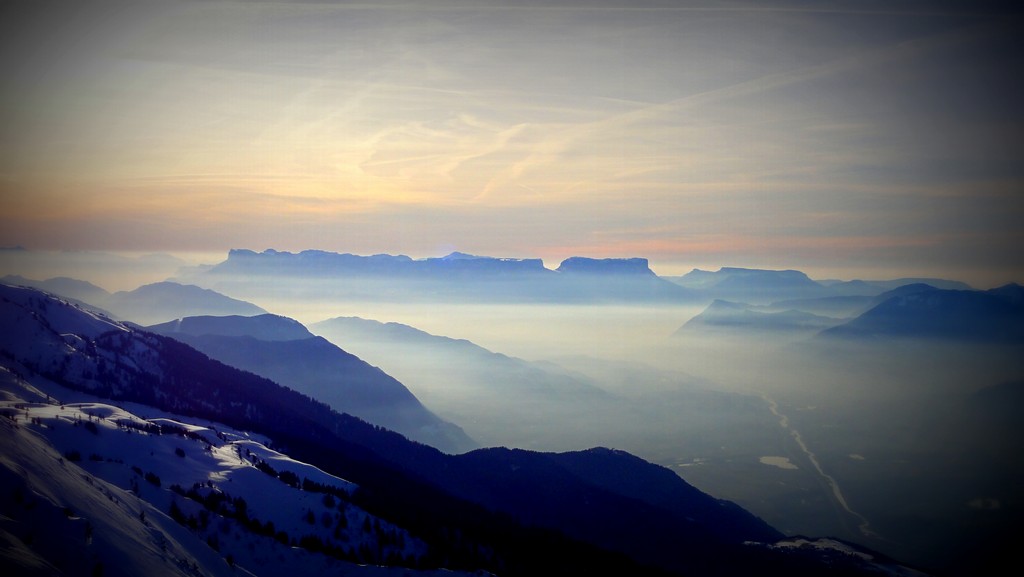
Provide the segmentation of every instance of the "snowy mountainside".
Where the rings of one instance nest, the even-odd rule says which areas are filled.
[[[67,371],[88,372],[81,364],[82,358],[71,353],[76,350],[89,348],[88,340],[109,332],[128,331],[126,327],[79,305],[64,301],[35,290],[0,285],[0,343],[0,351],[40,371],[49,372],[62,370]]]
[[[217,429],[166,418],[148,420],[109,404],[41,402],[38,391],[5,369],[0,369],[4,399],[0,404],[3,449],[0,454],[0,499],[5,517],[0,532],[11,546],[3,548],[11,563],[31,573],[36,568],[75,572],[74,567],[101,568],[104,575],[220,575],[237,574],[272,575],[295,571],[369,575],[392,573],[384,567],[362,567],[353,563],[393,563],[409,566],[427,552],[427,545],[400,528],[365,511],[348,501],[356,485],[271,449],[246,434],[222,426]]]
[[[4,418],[0,423],[0,502],[3,516],[0,527],[3,544],[0,554],[4,566],[19,575],[197,575],[231,575],[232,571],[215,552],[195,546],[187,532],[148,504],[62,460],[60,454],[43,439]]]
[[[71,333],[86,337],[94,337],[105,332],[118,329],[125,330],[118,323],[95,312],[70,302],[54,299],[49,295],[40,291],[30,290],[0,284],[0,299],[16,306],[21,311],[8,307],[4,307],[4,326],[14,329],[22,323],[40,321],[42,325],[50,329],[57,334]],[[6,330],[5,333],[11,337],[16,334],[18,330]],[[23,340],[22,347],[29,347],[33,342]]]

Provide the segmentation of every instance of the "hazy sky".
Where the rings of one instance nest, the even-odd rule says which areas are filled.
[[[883,277],[923,274],[961,278],[980,285],[1024,279],[1024,145],[1023,19],[972,2],[534,2],[174,2],[85,1],[4,3],[0,15],[0,245],[48,249],[223,251],[233,247],[438,256],[452,250],[509,257],[544,257],[550,267],[566,256],[647,256],[662,274],[722,265],[800,268],[818,276]]]

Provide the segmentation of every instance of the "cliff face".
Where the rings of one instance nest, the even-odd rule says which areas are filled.
[[[604,259],[596,259],[581,257],[570,257],[562,262],[556,271],[561,273],[601,275],[632,275],[655,276],[654,272],[649,267],[648,260],[644,258]]]

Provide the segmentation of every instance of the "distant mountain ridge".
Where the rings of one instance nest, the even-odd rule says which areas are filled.
[[[430,411],[401,383],[386,373],[310,332],[294,319],[267,314],[250,317],[191,317],[149,327],[150,331],[168,336],[185,343],[219,361],[267,378],[324,402],[337,411],[354,415],[450,453],[464,452],[479,447],[457,425],[443,421]]]
[[[273,314],[262,314],[253,316],[230,315],[220,316],[207,315],[186,317],[147,327],[151,331],[170,336],[179,335],[197,336],[212,335],[232,337],[246,336],[265,341],[283,341],[307,339],[315,337],[305,326],[293,319]]]
[[[1013,284],[985,291],[944,289],[921,283],[914,283],[898,287],[874,296],[836,296],[786,300],[760,306],[717,299],[676,331],[675,336],[699,336],[708,332],[725,331],[733,335],[762,336],[766,331],[780,336],[784,333],[812,335],[825,339],[841,338],[862,340],[895,338],[936,339],[983,343],[1024,343],[1024,287]],[[825,312],[836,316],[823,316],[817,312]]]
[[[801,271],[723,267],[716,271],[694,270],[682,276],[664,278],[689,289],[706,299],[718,299],[742,302],[758,305],[786,306],[785,301],[800,301],[816,308],[815,313],[824,312],[849,311],[856,307],[856,299],[850,299],[845,302],[838,297],[873,297],[905,285],[914,284],[928,284],[937,288],[964,290],[971,290],[971,287],[961,282],[942,279],[916,279],[910,278],[880,281],[867,281],[861,280],[841,281],[833,280],[815,281]],[[808,303],[813,299],[832,298],[831,302]]]
[[[99,304],[110,296],[109,292],[99,286],[85,281],[67,277],[57,277],[41,280],[30,279],[17,275],[8,275],[0,278],[0,283],[18,286],[27,286],[39,289],[83,302]]]
[[[822,296],[825,292],[824,287],[809,278],[805,273],[794,270],[775,270],[723,267],[714,272],[696,269],[680,277],[673,277],[668,280],[688,288],[704,291],[719,296],[754,297],[758,302],[777,294]]]
[[[363,256],[314,250],[292,253],[269,249],[259,253],[243,249],[232,249],[224,262],[188,277],[189,281],[243,295],[260,295],[269,290],[259,279],[275,278],[275,290],[316,298],[324,293],[351,298],[378,300],[472,302],[686,302],[692,298],[691,291],[660,278],[651,271],[646,259],[595,259],[576,257],[568,258],[555,270],[545,268],[542,259],[495,258],[455,252],[440,258],[413,259],[407,256],[381,255]],[[318,284],[311,286],[308,280],[316,280]]]
[[[859,316],[845,323],[821,332],[823,338],[844,338],[867,339],[892,337],[938,339],[985,343],[1024,343],[1024,287],[1010,285],[986,291],[937,289],[924,285],[912,285],[881,295],[879,303]]]
[[[268,249],[260,253],[245,249],[230,249],[227,260],[214,266],[209,272],[215,274],[251,274],[262,275],[285,274],[304,276],[332,276],[342,274],[362,274],[400,276],[414,276],[463,273],[467,272],[501,274],[529,272],[543,274],[552,272],[544,268],[542,259],[526,259],[483,257],[454,252],[444,257],[416,259],[403,255],[393,255],[381,254],[366,256],[317,250],[307,250],[296,253]]]
[[[241,315],[250,316],[268,313],[267,311],[253,304],[227,296],[212,290],[196,286],[164,281],[141,286],[131,291],[122,291],[114,293],[103,305],[122,318],[144,325],[165,321],[186,316],[207,315]]]
[[[767,312],[756,310],[749,305],[716,299],[706,309],[683,325],[675,334],[679,336],[689,334],[699,335],[707,331],[725,331],[730,333],[755,331],[760,333],[764,332],[813,333],[839,324],[841,320],[792,309],[775,312]]]
[[[878,280],[830,281],[822,280],[816,281],[827,287],[855,294],[851,289],[856,290],[862,289],[868,292],[863,294],[875,294],[913,284],[925,284],[937,288],[949,290],[975,290],[970,285],[961,281],[937,278],[915,277],[902,278],[886,280]]]
[[[622,275],[656,276],[649,266],[648,260],[644,258],[610,259],[595,259],[583,257],[571,257],[564,260],[556,270],[556,272],[573,274]]]
[[[545,369],[537,364],[491,351],[469,341],[434,335],[397,323],[386,323],[355,317],[338,317],[309,325],[311,330],[395,375],[429,406],[465,428],[470,435],[486,444],[538,448],[552,426],[561,427],[572,418],[580,419],[608,409],[612,396],[588,382]],[[565,443],[576,447],[567,436],[562,434]]]
[[[188,316],[205,315],[241,315],[248,316],[266,314],[265,310],[253,304],[227,296],[212,290],[196,286],[167,281],[143,285],[131,291],[119,291],[112,294],[101,288],[85,281],[63,277],[58,277],[40,281],[13,275],[9,275],[0,279],[4,284],[37,288],[68,299],[104,314],[141,325],[154,324]]]
[[[793,309],[815,314],[834,317],[852,317],[863,313],[891,297],[938,289],[934,286],[922,283],[913,283],[894,288],[880,294],[835,296],[785,300],[771,303],[768,308],[775,310]]]

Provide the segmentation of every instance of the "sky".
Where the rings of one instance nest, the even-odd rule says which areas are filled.
[[[681,274],[695,267],[742,266],[801,269],[818,278],[946,277],[988,286],[1024,279],[1024,147],[1019,139],[1024,125],[1024,19],[995,4],[960,2],[751,2],[593,1],[249,2],[84,0],[3,3],[0,19],[0,248],[223,254],[230,248],[332,251],[440,256],[454,250],[501,257],[541,257],[551,269],[567,256],[647,257],[658,274]]]

